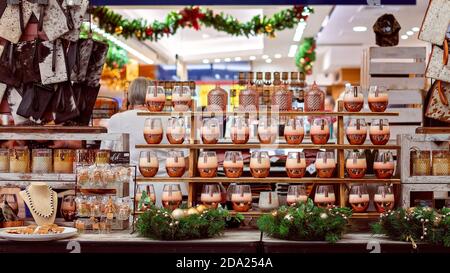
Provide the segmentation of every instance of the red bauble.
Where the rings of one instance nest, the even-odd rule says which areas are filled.
[[[308,57],[303,58],[305,59],[305,62],[310,62],[310,58]]]
[[[145,31],[146,35],[148,36],[152,36],[153,32],[153,29],[150,27],[148,27]]]

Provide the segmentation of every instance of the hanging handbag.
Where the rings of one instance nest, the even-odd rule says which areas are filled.
[[[450,1],[446,0],[431,0],[429,4],[424,18],[422,24],[419,34],[418,39],[437,45],[443,45],[446,33],[449,26],[450,20]]]
[[[41,77],[42,84],[51,84],[64,82],[68,80],[67,63],[66,65],[65,51],[61,40],[58,39],[53,41],[46,41],[42,42],[40,47],[40,52],[44,51],[44,53],[49,52],[45,57],[43,57],[39,63],[40,79]]]
[[[84,82],[86,78],[86,75],[94,42],[95,41],[90,38],[86,39],[80,39],[76,42],[72,42],[69,47],[67,58],[70,76],[71,80],[74,82]]]
[[[21,125],[29,123],[31,121],[27,118],[25,118],[17,114],[18,109],[22,101],[22,90],[21,88],[9,87],[7,90],[8,94],[7,99],[11,114],[13,116],[14,124],[17,125]]]
[[[58,38],[70,31],[67,24],[66,16],[62,8],[58,2],[58,0],[36,0],[37,4],[33,7],[33,11],[39,19],[39,31],[44,31],[49,41],[53,41]]]
[[[87,86],[83,84],[74,84],[74,90],[75,96],[77,100],[77,107],[80,112],[79,117],[75,120],[77,124],[82,125],[80,126],[85,126],[89,125],[91,118],[100,89],[100,85],[93,87]]]
[[[91,87],[96,87],[100,85],[100,80],[103,69],[105,63],[108,50],[108,44],[98,41],[94,41],[91,55],[90,56],[89,62],[87,70],[85,84]]]
[[[439,81],[435,81],[430,90],[430,96],[425,113],[425,116],[434,119],[448,123],[450,123],[450,108],[449,104],[450,98],[450,83]]]
[[[0,82],[8,85],[17,87],[21,85],[21,78],[18,74],[19,70],[18,72],[16,65],[15,49],[15,45],[8,41],[7,41],[5,45],[0,45]]]
[[[89,4],[89,0],[77,0],[79,1],[74,0],[72,1],[64,0],[62,4],[63,9],[65,9],[65,13],[70,31],[62,36],[61,38],[74,42],[78,40],[79,38],[81,25],[88,8]]]
[[[433,46],[429,62],[427,66],[426,73],[426,77],[447,82],[450,82],[450,69],[449,54],[449,50],[450,36],[444,40],[444,44],[442,48],[438,46],[434,45]]]
[[[54,88],[51,84],[50,86],[35,83],[31,83],[24,86],[24,92],[22,96],[22,100],[17,110],[17,114],[25,118],[29,118],[36,123],[40,123],[45,111],[47,108],[51,100],[54,93]]]
[[[1,37],[13,43],[17,43],[30,19],[34,8],[37,5],[26,0],[6,0],[7,5],[0,19],[0,37]]]
[[[45,52],[45,51],[39,49],[41,43],[40,39],[37,38],[32,41],[19,42],[16,47],[15,51],[16,61],[16,75],[24,84],[31,83],[37,83],[41,82],[41,78],[38,64],[40,60],[40,56],[44,56],[44,57],[50,53],[49,51]]]
[[[56,124],[60,124],[70,120],[72,120],[79,116],[80,113],[77,107],[71,82],[69,81],[62,83],[58,84],[55,95],[56,100],[54,106],[53,119]]]

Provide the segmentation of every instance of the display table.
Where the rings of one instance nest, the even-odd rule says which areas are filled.
[[[450,253],[450,248],[439,247],[434,245],[418,244],[418,249],[414,250],[411,243],[394,241],[387,239],[383,236],[376,236],[365,233],[352,233],[345,235],[343,239],[334,244],[325,242],[289,241],[281,240],[265,237],[260,242],[260,232],[256,230],[236,230],[225,232],[223,237],[199,240],[175,241],[164,241],[152,240],[140,237],[136,234],[131,234],[123,232],[119,232],[108,234],[83,234],[68,240],[49,242],[13,242],[0,239],[0,253],[9,252],[19,253],[23,252],[44,253],[66,253],[71,252],[73,248],[68,246],[69,241],[75,241],[79,243],[81,253],[101,252],[106,253],[118,252],[123,253],[241,253],[253,254],[260,253],[368,253],[377,249],[377,241],[379,244],[381,253],[444,252]]]

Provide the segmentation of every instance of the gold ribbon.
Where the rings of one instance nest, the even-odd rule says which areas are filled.
[[[417,245],[412,237],[413,236],[408,235],[406,238],[407,243],[409,241],[410,241],[412,245],[413,249],[417,249]]]

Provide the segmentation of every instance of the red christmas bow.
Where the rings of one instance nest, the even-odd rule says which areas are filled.
[[[199,7],[194,7],[192,8],[186,8],[180,11],[180,15],[183,17],[178,21],[179,25],[192,27],[196,30],[200,29],[199,19],[200,20],[206,16],[201,12]]]

